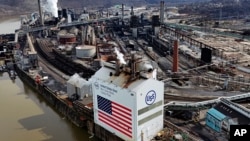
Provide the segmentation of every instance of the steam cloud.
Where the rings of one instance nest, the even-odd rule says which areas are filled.
[[[55,17],[58,17],[58,7],[57,6],[58,0],[43,0],[42,3],[43,7],[46,12],[53,13],[51,14]]]
[[[115,48],[115,52],[117,56],[117,60],[118,58],[119,60],[122,64],[126,64],[126,63],[123,57],[124,55],[118,51],[116,47]]]

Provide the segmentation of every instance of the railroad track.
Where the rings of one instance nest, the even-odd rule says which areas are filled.
[[[193,132],[188,131],[185,129],[183,129],[183,128],[176,125],[165,119],[164,121],[164,125],[169,128],[174,130],[178,132],[186,133],[189,139],[190,140],[195,141],[199,141],[202,139],[198,137],[200,136],[199,135]]]

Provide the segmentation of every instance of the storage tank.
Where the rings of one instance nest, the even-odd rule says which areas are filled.
[[[77,46],[76,49],[76,57],[79,58],[83,58],[94,57],[96,53],[96,46],[84,45],[79,45],[81,46]]]
[[[73,34],[68,34],[70,33],[66,34],[58,34],[58,36],[60,44],[75,43],[76,41],[76,36]]]

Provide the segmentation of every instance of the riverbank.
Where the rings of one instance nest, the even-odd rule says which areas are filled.
[[[2,132],[0,139],[2,141],[25,141],[29,140],[36,141],[63,141],[61,140],[70,141],[84,141],[89,140],[89,135],[87,131],[74,125],[68,120],[60,113],[47,101],[39,94],[35,91],[31,89],[22,82],[17,76],[15,80],[10,80],[9,76],[7,72],[1,73],[0,71],[0,101],[2,105],[0,108],[1,115],[0,118],[0,129]],[[13,33],[15,29],[18,29],[20,25],[19,16],[12,16],[10,17],[4,17],[5,20],[1,20],[0,25],[0,34]]]

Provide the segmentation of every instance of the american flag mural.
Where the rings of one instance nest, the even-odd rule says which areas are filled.
[[[98,115],[98,119],[107,125],[125,135],[130,138],[132,138],[132,110],[122,105],[115,102],[109,100],[98,95],[97,94]]]

